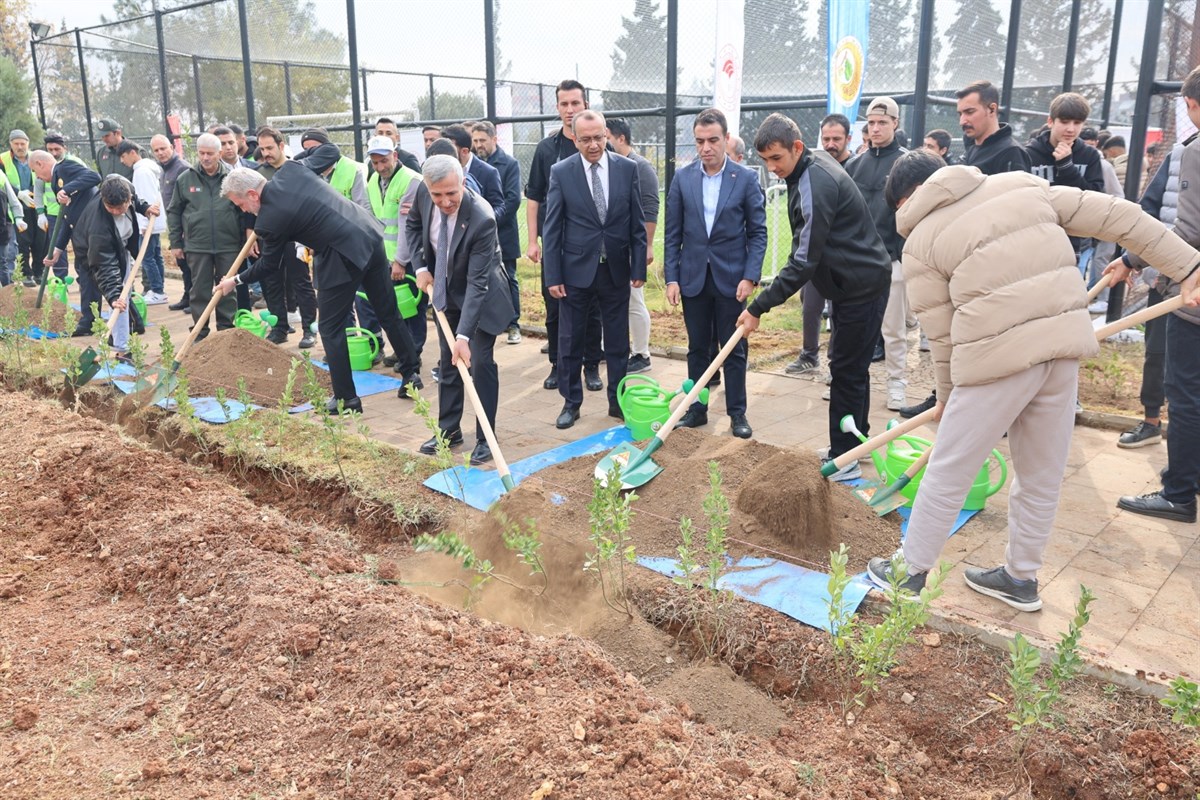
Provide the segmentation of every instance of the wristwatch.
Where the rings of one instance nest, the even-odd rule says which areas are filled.
[[[239,273],[234,276],[234,281],[236,286],[241,286],[243,282],[242,281],[242,275]]]

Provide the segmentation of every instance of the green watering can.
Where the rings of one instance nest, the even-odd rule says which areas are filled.
[[[883,484],[890,484],[900,477],[921,455],[932,443],[928,440],[920,437],[905,435],[889,443],[886,453],[882,456],[880,450],[873,451],[871,456]],[[1001,453],[994,448],[988,459],[977,474],[964,503],[963,510],[972,511],[984,509],[987,499],[1004,487],[1007,477],[1007,464]],[[925,470],[921,469],[899,493],[907,499],[904,505],[911,508]],[[992,462],[998,467],[998,480],[992,481]],[[893,419],[888,428],[896,423]]]
[[[402,281],[393,287],[397,302],[397,307],[402,319],[410,319],[416,315],[421,294],[417,287],[415,279],[410,275],[406,275]],[[359,291],[355,294],[364,301],[369,299],[364,292]]]
[[[236,314],[234,320],[235,327],[247,330],[260,338],[265,338],[269,332],[278,322],[277,316],[261,310],[257,315],[253,312],[242,308]]]
[[[68,287],[74,283],[74,278],[69,276],[65,278],[60,278],[51,274],[46,283],[47,291],[51,297],[64,304],[68,304]]]
[[[143,296],[139,293],[133,293],[130,298],[130,302],[136,310],[143,322],[147,320],[147,305]]]
[[[379,351],[380,345],[378,337],[369,330],[358,327],[346,328],[348,352],[352,370],[359,371],[367,371],[371,369],[375,357]]]
[[[694,385],[691,380],[684,381],[682,390],[670,393],[663,389],[657,381],[639,374],[626,375],[619,383],[617,389],[617,400],[624,416],[626,427],[630,430],[635,442],[653,438],[671,414],[670,402],[678,395],[688,393]],[[699,402],[707,406],[708,389],[704,388],[700,393]]]

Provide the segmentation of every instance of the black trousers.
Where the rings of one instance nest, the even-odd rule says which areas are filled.
[[[340,266],[349,273],[352,279],[328,288],[323,287],[317,292],[318,326],[330,371],[334,399],[349,401],[357,397],[347,347],[345,324],[360,286],[379,315],[380,324],[395,352],[403,375],[407,377],[413,375],[417,368],[417,357],[410,334],[401,321],[392,290],[389,265],[380,238],[369,262],[361,268],[350,264]],[[337,258],[336,254],[321,257]]]
[[[688,378],[694,381],[699,379],[715,357],[710,351],[714,333],[723,346],[737,327],[736,321],[746,304],[733,297],[721,295],[715,286],[710,268],[701,292],[695,297],[682,297],[684,322],[688,333]],[[748,359],[748,347],[746,339],[742,338],[723,364],[726,407],[728,415],[745,415],[747,408],[746,378]],[[693,407],[701,407],[698,401]]]
[[[1145,322],[1145,352],[1140,393],[1140,399],[1146,417],[1153,418],[1160,416],[1164,401],[1164,382],[1167,345],[1167,318],[1160,317]],[[1154,288],[1150,288],[1148,295],[1148,307],[1161,303],[1164,297]]]
[[[183,299],[189,299],[191,294],[192,280],[192,272],[187,262],[186,257],[176,260],[176,263],[181,272],[184,285],[183,292]]]
[[[836,457],[860,444],[854,435],[840,431],[840,420],[846,415],[852,415],[859,430],[866,435],[869,431],[870,386],[869,369],[875,346],[879,339],[882,321],[888,300],[886,291],[878,298],[867,302],[851,304],[832,302],[831,319],[838,334],[830,342],[828,358],[832,378],[829,409],[830,457]]]
[[[43,261],[46,255],[46,244],[49,234],[42,231],[38,225],[38,213],[36,209],[31,209],[22,205],[23,213],[23,218],[27,225],[26,230],[22,233],[17,233],[18,256],[21,260],[23,276],[27,279],[39,280],[44,268]],[[17,232],[14,225],[13,230]]]
[[[91,271],[87,264],[87,254],[75,252],[75,270],[80,292],[81,315],[77,322],[76,330],[90,331],[94,323],[96,316],[93,312],[93,303],[98,309],[102,308],[103,298],[99,288],[93,280]]]
[[[1168,466],[1162,480],[1164,498],[1175,503],[1193,503],[1200,490],[1200,325],[1174,314],[1156,320],[1165,323],[1167,344],[1166,361],[1166,395],[1170,405],[1171,416],[1169,434],[1167,438]]]
[[[470,340],[471,358],[471,367],[469,371],[488,421],[495,431],[499,389],[498,369],[494,359],[495,336],[477,328]],[[464,405],[465,389],[458,367],[452,364],[452,353],[439,324],[437,332],[440,347],[439,410],[439,427],[447,432],[459,429]],[[460,310],[446,310],[445,314],[451,329],[457,331],[460,319]],[[477,442],[485,442],[482,425],[477,420],[476,433]]]
[[[559,345],[560,301],[549,294],[543,271],[541,283],[541,291],[546,309],[546,328],[549,347],[548,356],[551,365],[558,364]],[[602,318],[599,304],[594,300],[588,310],[586,338],[583,363],[589,367],[597,367],[601,359]]]
[[[263,277],[260,282],[269,312],[278,318],[277,325],[286,330],[288,306],[287,297],[289,287],[294,292],[301,316],[302,335],[307,334],[312,323],[316,321],[317,313],[316,295],[313,289],[307,263],[295,256],[293,247],[291,253],[285,249],[280,269]]]
[[[415,351],[417,355],[417,371],[420,371],[421,358],[427,338],[429,317],[428,313],[429,305],[427,292],[420,292],[418,300],[416,314],[412,317],[402,320],[412,338]],[[382,330],[377,316],[369,303],[360,297],[356,299],[353,309],[358,325],[378,335],[382,335]],[[347,327],[354,325],[354,317],[349,317],[347,321]]]
[[[603,353],[606,361],[608,382],[607,391],[610,404],[616,403],[617,386],[626,374],[629,350],[628,312],[630,288],[628,282],[615,283],[607,264],[602,262],[590,287],[566,286],[566,297],[559,301],[558,350],[557,373],[560,393],[568,405],[580,408],[583,398],[581,368],[587,361],[588,350],[599,346],[599,338],[590,332],[589,318],[593,308],[598,307],[601,315],[603,339]],[[554,347],[552,338],[551,351],[553,356]]]

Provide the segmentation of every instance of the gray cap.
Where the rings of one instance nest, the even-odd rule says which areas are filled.
[[[22,129],[13,129],[9,135],[9,141],[20,140],[30,141],[28,136]]]

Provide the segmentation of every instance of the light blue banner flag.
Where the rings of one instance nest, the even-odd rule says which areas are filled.
[[[856,119],[863,86],[867,59],[870,3],[860,0],[828,0],[828,90],[827,113],[840,113],[846,115],[853,123]]]

